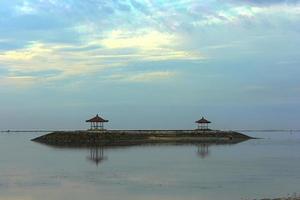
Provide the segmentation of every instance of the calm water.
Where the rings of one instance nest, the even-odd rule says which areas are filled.
[[[284,196],[300,191],[300,132],[292,133],[246,133],[252,136],[264,137],[266,139],[252,140],[233,145],[222,145],[148,146],[142,146],[126,148],[104,149],[68,149],[54,148],[32,142],[29,140],[42,134],[36,133],[0,133],[0,200],[51,200],[55,199],[76,200],[89,199],[114,200],[118,199],[127,200],[156,200],[161,199],[166,200],[183,199],[212,200],[216,199],[229,200]]]

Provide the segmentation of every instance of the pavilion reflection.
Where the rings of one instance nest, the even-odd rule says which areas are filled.
[[[197,155],[201,158],[207,158],[205,157],[209,156],[210,153],[209,146],[208,144],[201,144],[197,146]]]
[[[108,160],[108,158],[105,154],[106,151],[106,154],[113,149],[123,149],[139,147],[153,147],[153,148],[157,146],[175,146],[173,145],[180,146],[186,146],[186,145],[190,146],[194,146],[196,149],[196,154],[199,158],[203,159],[208,157],[211,156],[211,148],[213,148],[217,146],[228,146],[237,144],[245,141],[247,140],[224,140],[226,141],[206,142],[205,143],[196,141],[194,142],[188,142],[164,143],[152,144],[154,143],[148,144],[131,144],[119,146],[118,145],[112,146],[84,146],[72,145],[57,145],[45,144],[48,146],[52,148],[67,149],[84,149],[89,151],[88,155],[86,156],[86,160],[97,165],[97,166],[107,160]]]
[[[97,166],[104,161],[107,160],[107,156],[104,155],[104,148],[102,147],[96,146],[98,147],[91,147],[90,150],[89,155],[87,157],[88,160],[96,164]]]

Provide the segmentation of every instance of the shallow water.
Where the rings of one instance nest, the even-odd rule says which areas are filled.
[[[29,140],[45,133],[0,133],[0,200],[41,200],[64,199],[68,200],[95,199],[108,200],[112,199],[133,200],[137,199],[150,200],[158,199],[213,200],[217,199],[228,200],[286,196],[295,192],[300,192],[300,132],[244,132],[248,135],[265,138],[257,140],[252,140],[232,145],[184,145],[178,146],[170,145],[148,146],[141,146],[122,148],[105,149],[99,148],[88,149],[84,148],[80,149],[56,148],[29,141]]]

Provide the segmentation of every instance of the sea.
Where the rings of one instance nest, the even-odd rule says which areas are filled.
[[[0,200],[98,200],[218,200],[247,200],[293,196],[300,192],[300,132],[294,131],[261,132],[257,131],[245,131],[242,133],[261,139],[254,139],[230,145],[211,144],[175,145],[154,145],[107,148],[100,147],[84,148],[67,148],[48,146],[30,140],[46,133],[35,132],[0,133]]]

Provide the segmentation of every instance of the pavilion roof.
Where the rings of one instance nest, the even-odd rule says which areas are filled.
[[[96,116],[88,120],[85,121],[88,122],[108,122],[108,120],[106,120],[101,117],[99,117],[98,113]]]
[[[201,123],[199,124],[204,123],[211,123],[211,122],[207,120],[203,117],[201,119],[196,121],[196,123]]]

